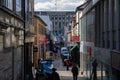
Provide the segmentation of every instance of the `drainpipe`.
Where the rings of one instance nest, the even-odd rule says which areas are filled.
[[[23,67],[22,72],[23,70],[22,75],[22,80],[26,80],[26,59],[25,61],[26,57],[25,59],[26,56],[25,51],[26,53],[26,49],[25,38],[25,24],[26,26],[25,22],[26,22],[25,10],[26,6],[25,8],[26,1],[26,0],[22,3],[23,5],[23,10],[24,8],[23,13],[24,17],[23,15],[24,19],[24,38],[23,42],[24,44],[22,57],[23,61],[23,65],[22,69]]]
[[[12,80],[14,80],[14,46],[12,46]]]

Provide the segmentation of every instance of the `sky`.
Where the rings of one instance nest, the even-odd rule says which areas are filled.
[[[82,4],[84,0],[34,0],[35,2],[34,1],[35,5],[34,4],[35,11],[75,11],[76,7]],[[55,5],[55,3],[56,3],[56,4]]]

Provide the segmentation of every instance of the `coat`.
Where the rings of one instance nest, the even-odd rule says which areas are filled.
[[[50,80],[60,80],[59,74],[56,72],[52,72],[51,77],[52,79]]]
[[[78,75],[78,67],[77,66],[73,66],[71,71],[73,75]]]

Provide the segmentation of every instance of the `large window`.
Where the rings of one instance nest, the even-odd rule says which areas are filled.
[[[11,10],[13,10],[13,0],[3,0],[3,6],[4,6],[10,9]]]
[[[57,26],[57,24],[59,23],[55,22],[55,26]]]
[[[86,41],[86,15],[82,17],[81,22],[81,41]]]
[[[22,6],[21,5],[21,0],[16,0],[16,13],[20,15],[21,15]]]
[[[61,22],[59,22],[59,28],[61,28]]]

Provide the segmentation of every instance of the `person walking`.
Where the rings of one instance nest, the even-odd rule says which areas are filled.
[[[71,70],[71,71],[73,75],[73,80],[77,80],[78,74],[78,67],[74,64]]]
[[[98,66],[96,58],[92,63],[92,68],[93,66],[92,72],[90,78],[90,80],[93,78],[93,80],[97,80],[97,64]]]
[[[51,80],[60,80],[59,74],[56,72],[56,68],[52,68]]]
[[[34,63],[32,63],[32,70],[33,80],[35,80],[36,75],[35,77],[36,74],[36,71],[34,65]]]
[[[69,70],[70,63],[69,59],[66,59],[65,63],[66,61],[66,70]]]

